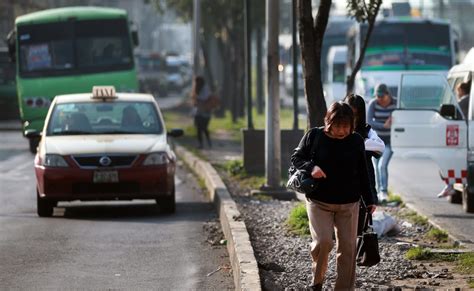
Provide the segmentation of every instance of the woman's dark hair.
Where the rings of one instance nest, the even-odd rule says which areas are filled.
[[[205,84],[205,81],[203,77],[201,76],[196,76],[195,75],[193,84],[192,93],[193,97],[196,97],[201,91]]]
[[[366,126],[366,111],[365,100],[359,95],[355,94],[351,94],[347,96],[346,96],[344,100],[344,101],[357,111],[356,115],[354,117],[356,122],[355,127],[355,131],[359,132],[361,130]]]
[[[324,120],[325,124],[325,130],[330,132],[331,127],[335,124],[350,124],[350,132],[354,132],[354,117],[352,109],[348,104],[341,101],[339,101],[331,104],[327,112]]]

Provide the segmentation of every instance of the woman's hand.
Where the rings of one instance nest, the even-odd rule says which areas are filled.
[[[375,212],[376,206],[377,205],[371,204],[373,205],[368,205],[367,207],[367,211],[371,214],[373,214],[374,210]]]
[[[314,166],[313,171],[312,169],[311,175],[312,177],[317,179],[318,178],[326,178],[326,175],[322,169],[318,166]]]

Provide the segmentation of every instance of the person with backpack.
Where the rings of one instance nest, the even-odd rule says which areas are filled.
[[[374,167],[372,163],[372,159],[373,157],[377,159],[381,156],[385,148],[385,144],[382,140],[366,121],[366,107],[364,98],[356,94],[351,94],[345,97],[344,101],[351,106],[354,114],[354,124],[355,132],[361,135],[364,139],[366,159],[372,195],[375,203],[377,204],[378,202]]]
[[[364,141],[360,135],[354,132],[354,120],[352,108],[346,103],[340,101],[332,104],[327,111],[324,121],[324,128],[312,128],[303,137],[291,157],[292,164],[298,169],[308,171],[314,179],[318,180],[317,187],[314,191],[306,193],[306,206],[312,240],[310,247],[310,251],[312,259],[312,284],[308,287],[313,290],[322,290],[324,280],[328,265],[328,257],[333,245],[333,233],[335,229],[337,250],[337,276],[334,289],[353,290],[355,285],[356,253],[356,244],[359,208],[359,201],[362,197],[370,214],[376,209],[371,192],[367,169]],[[314,142],[318,143],[312,151]]]
[[[208,127],[211,117],[212,109],[210,105],[211,97],[212,95],[208,86],[202,76],[196,76],[193,80],[192,90],[191,93],[191,97],[193,108],[194,123],[197,131],[198,146],[199,150],[203,148],[203,134],[207,141],[209,148],[212,148],[212,143]]]

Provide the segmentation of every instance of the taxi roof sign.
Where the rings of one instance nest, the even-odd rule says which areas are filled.
[[[113,99],[117,98],[116,93],[115,87],[113,86],[93,86],[92,94],[92,98],[95,99],[97,98],[102,99]]]

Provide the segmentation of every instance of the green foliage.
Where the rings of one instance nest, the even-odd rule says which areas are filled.
[[[363,23],[371,18],[377,13],[380,6],[383,0],[347,0],[347,4],[346,6],[348,10],[349,15],[356,19],[357,22]]]
[[[474,275],[474,252],[469,252],[460,255],[458,260],[456,270],[462,273]],[[470,284],[474,283],[471,280]]]
[[[410,210],[408,211],[400,214],[400,217],[407,220],[412,223],[422,226],[427,226],[429,225],[428,220],[427,218],[419,215],[414,211]]]
[[[236,160],[228,161],[224,164],[224,169],[232,176],[242,176],[246,174],[243,165],[243,161],[239,159],[240,160]]]
[[[388,198],[388,202],[396,202],[400,204],[403,203],[402,199],[400,195],[394,194],[390,192],[389,191]]]
[[[448,240],[448,235],[446,231],[441,230],[437,228],[432,228],[426,235],[427,238],[434,240],[438,242],[447,242]]]
[[[422,247],[413,247],[415,248],[410,248],[406,253],[405,255],[406,259],[411,260],[427,260],[433,257],[431,251]]]
[[[253,197],[258,200],[263,201],[270,201],[274,199],[269,195],[263,194],[257,194],[252,196]]]
[[[310,234],[309,227],[309,221],[306,210],[306,207],[304,203],[300,203],[292,209],[286,222],[290,230],[291,231],[297,234],[304,236],[306,236]]]

